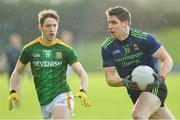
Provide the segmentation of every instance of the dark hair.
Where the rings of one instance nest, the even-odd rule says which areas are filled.
[[[56,19],[58,23],[59,21],[59,16],[55,10],[50,9],[46,10],[47,9],[40,11],[38,15],[38,18],[39,24],[43,25],[44,22],[46,18],[50,17]]]
[[[129,11],[125,8],[121,6],[114,6],[116,7],[111,7],[107,9],[105,13],[106,13],[106,16],[116,16],[121,22],[122,20],[122,22],[127,20],[130,27],[131,21],[131,15]]]

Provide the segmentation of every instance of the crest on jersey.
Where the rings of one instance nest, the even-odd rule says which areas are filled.
[[[139,48],[139,47],[136,43],[134,44],[133,45],[134,50],[138,50]]]
[[[62,53],[60,52],[56,52],[56,59],[61,59],[62,57]]]
[[[128,46],[130,45],[127,45],[123,46],[123,47],[125,54],[129,54],[131,51],[130,47]]]

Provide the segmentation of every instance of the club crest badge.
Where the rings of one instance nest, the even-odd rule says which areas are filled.
[[[56,52],[56,59],[60,60],[62,57],[62,53],[60,52]]]
[[[136,43],[134,44],[133,45],[134,50],[138,50],[139,48],[139,47]]]

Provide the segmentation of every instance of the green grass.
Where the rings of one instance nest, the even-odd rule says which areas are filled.
[[[133,107],[133,105],[130,100],[126,92],[125,88],[113,88],[108,86],[105,81],[104,76],[102,73],[88,73],[89,75],[89,84],[88,95],[92,103],[92,105],[90,108],[86,108],[82,106],[79,100],[80,99],[75,99],[75,104],[74,115],[72,119],[125,119],[130,119],[131,117],[131,111]],[[22,76],[21,85],[21,104],[19,108],[20,109],[15,109],[11,111],[7,111],[7,105],[8,91],[7,78],[6,74],[0,74],[0,119],[35,119],[42,119],[40,111],[39,103],[38,103],[36,94],[32,78],[26,75]],[[166,82],[168,87],[169,92],[168,93],[168,97],[166,100],[166,104],[167,104],[169,108],[175,116],[175,117],[180,119],[180,102],[178,102],[180,98],[180,94],[179,94],[178,90],[180,87],[180,80],[179,82],[180,75],[176,74],[171,74]],[[79,87],[78,79],[76,75],[75,74],[71,79],[70,85],[74,94],[78,93]]]
[[[90,71],[97,71],[101,70],[102,66],[101,53],[101,45],[103,42],[103,40],[94,40],[90,41],[85,41],[84,43],[84,41],[75,45],[74,48],[77,51],[78,57],[81,63],[85,68],[86,69],[88,69]],[[96,65],[96,67],[93,66]]]
[[[155,36],[162,44],[168,51],[172,57],[174,61],[175,64],[180,64],[180,57],[176,51],[180,51],[180,47],[177,45],[180,45],[180,33],[179,35],[180,31],[180,28],[169,28],[159,31],[153,32],[153,33]]]

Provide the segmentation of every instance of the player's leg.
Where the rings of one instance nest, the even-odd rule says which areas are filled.
[[[170,120],[175,119],[173,115],[169,110],[167,106],[165,105],[164,107],[160,107],[157,111],[158,112],[156,112],[149,118],[154,119],[170,119],[168,120],[172,119]]]
[[[58,96],[55,100],[53,107],[52,115],[52,119],[70,119],[74,106],[74,98],[71,92],[67,92],[69,93],[64,93]]]
[[[70,118],[70,116],[72,113],[74,106],[74,98],[72,94],[72,92],[67,92],[69,93],[63,93],[54,98],[52,102],[46,105],[42,106],[41,107],[42,114],[44,119],[46,120],[55,119],[66,119]]]
[[[53,113],[49,112],[50,110],[50,106],[52,106],[52,103],[49,104],[44,106],[41,106],[42,118],[43,116],[44,120],[51,120],[52,114]]]
[[[134,106],[133,112],[132,117],[133,115],[133,119],[147,119],[149,118],[151,114],[155,113],[159,108],[161,104],[161,102],[159,98],[155,95],[149,92],[142,92],[136,102]]]
[[[164,103],[165,100],[167,95],[167,89],[165,83],[161,86],[160,87],[159,91],[158,89],[158,94],[157,95],[161,101],[161,105],[159,109],[151,116],[151,118],[160,119],[174,119],[174,117],[172,113],[170,112],[168,108]]]
[[[63,106],[59,106],[55,108],[54,109],[52,116],[52,120],[56,120],[59,119],[57,120],[62,119],[69,119],[70,117],[70,109],[67,107]]]

